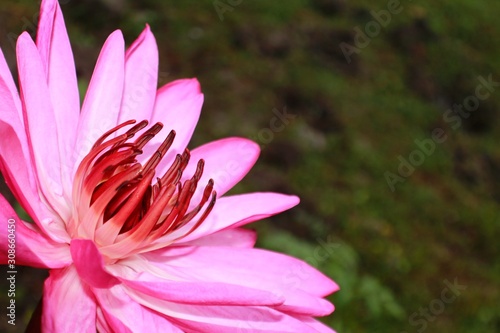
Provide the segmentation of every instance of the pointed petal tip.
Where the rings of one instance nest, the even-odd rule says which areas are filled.
[[[162,93],[170,89],[175,89],[174,91],[180,96],[184,96],[183,98],[189,97],[193,95],[202,95],[201,87],[200,83],[197,78],[183,78],[170,82],[163,86],[159,89],[158,93]]]
[[[187,82],[192,86],[193,90],[195,90],[198,94],[202,94],[201,85],[198,79],[196,78],[187,78],[186,81]]]
[[[147,23],[144,28],[140,34],[135,41],[134,41],[129,49],[129,53],[130,52],[134,51],[137,47],[143,43],[148,41],[153,44],[156,51],[157,52],[156,38],[152,32],[150,27]]]
[[[240,153],[247,155],[254,155],[250,158],[255,162],[258,158],[261,152],[261,149],[259,144],[247,138],[242,137],[238,137],[228,137],[215,141],[211,142],[216,145],[223,145],[228,144],[232,146],[233,148],[236,147]],[[211,144],[210,142],[206,145]]]
[[[16,54],[18,54],[19,53],[21,49],[19,48],[24,47],[29,43],[34,43],[32,39],[30,34],[26,31],[23,31],[18,37],[16,47]]]
[[[110,34],[108,38],[112,37],[115,38],[119,38],[124,39],[123,32],[119,29],[114,30],[111,34]]]
[[[340,286],[328,276],[327,276],[320,272],[323,276],[323,278],[317,281],[318,285],[322,287],[322,292],[318,294],[320,295],[318,296],[325,297],[329,296],[339,291],[340,290]]]
[[[299,203],[300,205],[300,199],[297,195],[283,194],[281,195],[288,197],[290,206],[290,208],[297,206]]]

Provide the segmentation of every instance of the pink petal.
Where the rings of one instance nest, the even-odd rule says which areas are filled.
[[[29,34],[25,32],[19,37],[17,47],[17,58],[18,62],[21,97],[23,104],[24,119],[32,157],[36,170],[39,186],[50,206],[64,219],[69,217],[70,211],[64,197],[61,176],[61,164],[55,117],[46,80],[45,72],[38,52]]]
[[[101,308],[98,305],[97,310],[96,317],[96,326],[97,332],[112,332],[113,330],[110,325],[109,325],[103,312]],[[122,331],[123,333],[127,332],[131,332],[128,328],[124,327]]]
[[[292,293],[287,294],[287,299],[285,304],[275,307],[278,310],[285,313],[296,315],[301,315],[317,317],[321,317],[329,315],[333,312],[335,308],[332,303],[325,299],[313,296],[305,292],[298,290],[296,290]]]
[[[185,242],[217,232],[226,228],[233,228],[280,213],[293,207],[299,203],[299,198],[295,196],[272,193],[250,193],[219,198],[211,213],[201,225],[193,232],[186,237],[180,240],[180,242]],[[171,235],[174,237],[178,234],[182,234],[191,225],[187,225],[185,229]]]
[[[30,160],[28,144],[24,124],[23,114],[21,102],[19,95],[2,50],[0,48],[0,129],[2,134],[1,138],[3,142],[10,142],[19,141],[14,150],[14,148],[8,144],[0,144],[1,156],[8,156],[16,162],[23,164]],[[8,135],[8,131],[13,133]],[[33,175],[30,180],[34,180]]]
[[[42,329],[43,332],[59,333],[76,332],[96,332],[96,305],[94,297],[88,286],[81,282],[74,267],[70,266],[60,270],[51,270],[49,278],[45,281],[44,288],[43,302]]]
[[[144,272],[127,279],[119,278],[126,286],[144,294],[162,299],[167,301],[185,304],[194,304],[211,306],[216,305],[248,305],[277,306],[282,304],[284,299],[275,295],[271,292],[252,288],[242,287],[237,285],[217,282],[194,282],[174,281],[167,279],[162,279],[146,272]]]
[[[41,6],[41,11],[37,35],[37,45],[45,72],[53,107],[56,131],[61,162],[63,184],[68,197],[71,195],[72,174],[73,166],[70,158],[73,152],[80,109],[78,88],[73,54],[60,7],[57,1],[49,0],[43,0]]]
[[[21,102],[14,82],[1,49],[0,50],[0,131],[2,134],[0,137],[0,161],[3,160],[0,164],[1,172],[6,179],[11,189],[19,200],[25,201],[22,196],[33,198],[38,197],[34,175],[27,166],[31,166],[29,149],[24,124]]]
[[[104,267],[104,261],[99,251],[94,243],[89,240],[77,239],[73,239],[70,245],[70,249],[72,258],[77,271],[81,279],[94,288],[109,288],[119,283],[117,279],[106,271]]]
[[[162,175],[170,166],[176,154],[182,154],[189,142],[194,131],[200,115],[203,102],[203,95],[201,92],[199,82],[195,79],[184,79],[174,81],[164,86],[158,90],[155,103],[153,116],[150,123],[162,122],[164,126],[163,131],[153,139],[144,149],[144,158],[149,157],[158,147],[166,137],[171,130],[176,130],[176,135],[175,140],[165,156],[160,163],[157,169],[157,175]]]
[[[18,92],[16,86],[5,58],[3,53],[0,48],[0,84],[2,91],[0,94],[1,105],[6,108],[0,114],[3,119],[4,113],[13,114],[9,116],[16,120],[16,124],[12,124],[16,130],[19,134],[24,133],[24,130],[20,131],[23,127],[23,118],[22,107]],[[4,102],[8,102],[9,104],[5,105]],[[17,117],[15,116],[17,113]]]
[[[40,195],[38,191],[34,171],[31,169],[32,165],[29,146],[24,125],[23,113],[20,99],[13,80],[3,54],[0,49],[0,131],[2,134],[0,137],[0,170],[10,188],[23,207],[35,221],[39,227],[47,233],[54,240],[61,241],[67,238],[67,234],[62,223],[56,227],[57,230],[50,230],[49,225],[44,222],[49,222],[52,214],[40,200]]]
[[[255,243],[257,239],[257,235],[255,231],[246,229],[238,228],[233,229],[228,229],[219,231],[215,233],[192,240],[185,243],[183,238],[181,245],[192,246],[218,246],[237,247],[250,248],[254,247]]]
[[[128,296],[119,284],[109,289],[95,289],[94,291],[99,305],[107,324],[111,327],[113,332],[139,332],[183,333],[180,329],[176,327],[162,315],[148,309],[137,303]]]
[[[121,31],[117,30],[109,36],[102,49],[100,54],[83,104],[79,122],[75,150],[73,157],[75,161],[74,164],[75,171],[83,157],[86,156],[98,138],[102,136],[105,132],[113,128],[117,125],[123,92],[124,86],[125,61],[124,48],[124,40]]]
[[[128,296],[147,307],[171,317],[170,321],[182,329],[186,332],[209,332],[228,333],[241,332],[252,333],[263,332],[284,333],[288,332],[317,333],[313,328],[292,317],[273,309],[265,307],[235,306],[201,306],[182,304],[169,302],[150,296],[131,291]]]
[[[196,205],[199,201],[204,189],[210,178],[214,180],[215,184],[214,188],[217,192],[218,197],[222,196],[242,179],[251,169],[257,160],[260,153],[260,147],[255,143],[246,139],[233,137],[214,141],[194,149],[191,153],[191,159],[183,174],[183,180],[190,179],[195,172],[197,166],[198,160],[203,159],[205,163],[204,171],[199,183],[196,193],[191,202],[191,206]]]
[[[333,329],[327,326],[321,322],[312,318],[303,316],[296,316],[296,318],[302,321],[313,328],[319,333],[337,333]]]
[[[23,207],[34,220],[39,229],[57,243],[64,242],[70,238],[65,229],[64,223],[59,221],[55,223],[52,217],[53,212],[49,211],[45,205],[40,200],[39,194],[34,185],[34,177],[31,171],[27,166],[28,165],[21,153],[22,149],[20,148],[21,144],[10,126],[2,127],[5,124],[0,121],[0,128],[3,128],[0,138],[0,170],[10,188]]]
[[[0,242],[1,264],[13,263],[8,261],[15,254],[15,265],[23,265],[42,268],[54,269],[64,267],[71,263],[71,258],[68,245],[57,243],[42,234],[36,225],[27,223],[21,220],[4,197],[0,194],[0,222],[1,230],[5,230],[0,235]]]
[[[139,121],[144,120],[150,120],[152,115],[155,102],[158,77],[158,48],[154,37],[148,25],[142,33],[126,52],[125,69],[125,82],[121,108],[119,119],[119,123],[134,119]]]
[[[143,254],[144,258],[151,264],[165,271],[167,275],[176,276],[180,279],[198,281],[231,283],[253,288],[271,291],[285,296],[285,303],[277,309],[292,313],[317,316],[329,315],[333,310],[333,306],[321,298],[337,290],[338,286],[326,276],[304,262],[288,256],[263,250],[254,249],[219,247],[172,247],[165,250],[160,250]]]

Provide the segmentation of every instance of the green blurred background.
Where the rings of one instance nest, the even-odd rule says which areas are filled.
[[[337,310],[323,321],[340,332],[500,332],[498,245],[499,241],[500,163],[500,85],[491,84],[489,94],[467,117],[450,107],[473,101],[481,77],[500,83],[500,1],[447,0],[391,1],[297,0],[280,1],[256,0],[187,1],[63,0],[62,5],[75,54],[82,92],[86,87],[101,45],[114,29],[122,29],[129,45],[149,22],[160,48],[160,84],[182,77],[198,77],[205,95],[204,110],[191,147],[226,136],[250,137],[263,147],[259,163],[233,192],[274,191],[299,194],[303,202],[289,212],[249,226],[259,231],[259,246],[291,254],[308,261],[337,281],[342,289],[331,298]],[[0,45],[14,66],[14,50],[10,41],[24,29],[35,33],[39,1],[3,0],[0,5]],[[18,321],[27,320],[39,299],[45,272],[26,268],[18,274]],[[282,129],[270,126],[277,112],[293,115]],[[445,142],[431,143],[433,130],[440,128]],[[466,286],[451,293],[446,281]],[[1,331],[9,329],[4,318],[0,324]],[[403,167],[399,165],[403,159],[414,166]],[[7,292],[0,292],[3,302]],[[360,37],[359,30],[369,34]]]

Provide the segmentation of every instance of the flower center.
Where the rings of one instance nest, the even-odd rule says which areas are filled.
[[[212,178],[205,187],[200,202],[190,210],[191,201],[203,172],[204,160],[199,160],[196,171],[191,178],[182,182],[181,178],[190,158],[189,150],[185,149],[183,154],[178,154],[168,169],[153,183],[156,168],[171,146],[175,137],[173,129],[147,161],[142,164],[137,160],[146,144],[163,129],[162,123],[156,123],[141,134],[134,141],[130,140],[149,124],[145,120],[135,124],[134,120],[130,120],[112,129],[99,138],[86,157],[82,160],[76,173],[73,188],[73,218],[68,227],[71,236],[94,240],[103,255],[115,259],[131,254],[166,246],[177,240],[186,236],[196,229],[206,218],[214,206],[216,197]],[[134,124],[133,126],[123,134],[111,138],[119,129]],[[205,210],[200,212],[207,202]]]

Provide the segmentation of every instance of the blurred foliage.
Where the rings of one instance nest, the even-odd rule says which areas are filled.
[[[316,266],[339,283],[342,289],[330,298],[336,305],[336,313],[323,320],[340,332],[415,332],[424,327],[411,320],[411,316],[441,297],[444,280],[457,280],[468,288],[438,316],[426,322],[427,332],[498,332],[500,328],[499,306],[500,264],[498,258],[500,182],[499,118],[500,88],[454,130],[444,117],[445,111],[474,93],[480,76],[500,82],[500,46],[495,42],[500,35],[500,2],[459,0],[401,2],[401,9],[348,63],[340,47],[342,42],[355,46],[356,28],[365,29],[375,13],[385,10],[391,1],[291,0],[284,2],[257,0],[227,1],[87,0],[83,1],[61,1],[72,41],[82,90],[86,87],[101,45],[115,28],[122,29],[129,45],[148,22],[158,41],[161,61],[160,84],[182,77],[199,77],[205,96],[204,112],[191,145],[233,135],[248,137],[258,142],[263,149],[259,163],[234,191],[275,191],[299,194],[302,204],[289,212],[251,226],[260,232],[259,246],[297,256]],[[4,0],[0,6],[0,45],[13,64],[14,52],[8,36],[17,35],[35,21],[39,2]],[[447,136],[414,172],[391,190],[386,181],[385,172],[398,173],[399,155],[408,160],[411,153],[419,148],[414,141],[429,139],[434,128],[442,128]],[[284,129],[265,136],[275,110],[296,116]],[[221,3],[229,7],[222,15],[216,8]],[[314,255],[327,249],[320,258]]]

